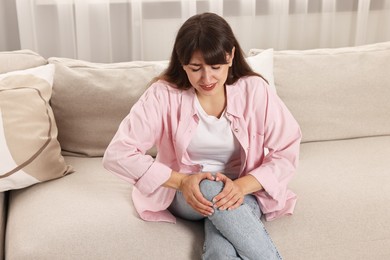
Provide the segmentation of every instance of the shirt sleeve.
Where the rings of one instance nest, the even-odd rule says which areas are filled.
[[[103,159],[103,165],[106,169],[125,180],[135,185],[141,193],[147,195],[152,193],[169,179],[172,170],[167,166],[157,161],[152,156],[144,154],[159,140],[163,130],[162,108],[159,97],[157,93],[158,89],[152,85],[140,98],[133,106],[130,112],[121,123],[115,135],[106,150]]]
[[[295,194],[288,190],[287,186],[294,175],[298,165],[300,144],[301,138],[301,133],[299,125],[283,102],[273,91],[269,91],[265,88],[265,96],[264,122],[264,146],[269,152],[265,156],[260,166],[249,173],[255,177],[259,182],[263,186],[264,190],[257,192],[256,196],[260,202],[260,206],[264,214],[273,213],[277,211],[282,211],[286,210],[287,204],[295,199]]]

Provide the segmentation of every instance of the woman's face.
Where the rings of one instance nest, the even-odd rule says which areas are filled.
[[[206,64],[201,53],[199,52],[195,52],[192,57],[188,65],[184,65],[183,67],[191,84],[196,90],[198,95],[203,96],[207,96],[224,95],[224,85],[227,79],[229,67],[232,65],[232,61],[233,59],[232,55],[227,54],[227,64],[218,64],[210,65]]]

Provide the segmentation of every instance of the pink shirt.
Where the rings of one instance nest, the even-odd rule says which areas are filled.
[[[117,132],[106,150],[103,160],[104,167],[115,174],[134,184],[132,196],[135,207],[141,218],[150,221],[162,221],[175,222],[175,217],[167,210],[175,195],[176,190],[160,186],[168,180],[173,170],[183,173],[196,173],[202,171],[201,165],[192,164],[187,152],[187,148],[197,126],[199,117],[195,104],[195,89],[181,90],[164,81],[158,81],[148,88],[121,123]],[[254,193],[261,209],[267,221],[286,214],[292,214],[296,201],[296,195],[286,187],[293,176],[298,163],[299,149],[301,134],[298,124],[281,100],[267,85],[260,77],[251,76],[242,78],[232,85],[226,85],[227,101],[226,114],[231,124],[231,128],[241,147],[241,166],[239,176],[252,175],[260,182],[264,190]],[[159,152],[155,159],[144,153],[155,144]],[[269,152],[266,156],[263,148],[268,148]]]

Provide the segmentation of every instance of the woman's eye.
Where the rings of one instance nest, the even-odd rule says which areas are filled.
[[[200,71],[200,68],[196,69],[192,68],[191,70],[192,72],[196,72]]]
[[[220,69],[220,66],[212,66],[212,69],[216,70]]]

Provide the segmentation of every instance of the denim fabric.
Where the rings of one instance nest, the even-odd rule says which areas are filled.
[[[215,209],[215,213],[204,219],[205,234],[205,238],[203,259],[207,260],[232,259],[257,260],[263,260],[282,259],[260,219],[261,213],[255,197],[252,195],[246,195],[243,204],[238,208],[234,210],[221,210]],[[178,191],[169,209],[175,216],[190,220],[200,220],[205,217],[196,212],[185,200],[182,193]],[[200,184],[200,188],[202,193],[205,198],[211,201],[223,188],[223,183],[209,180],[203,180]]]

